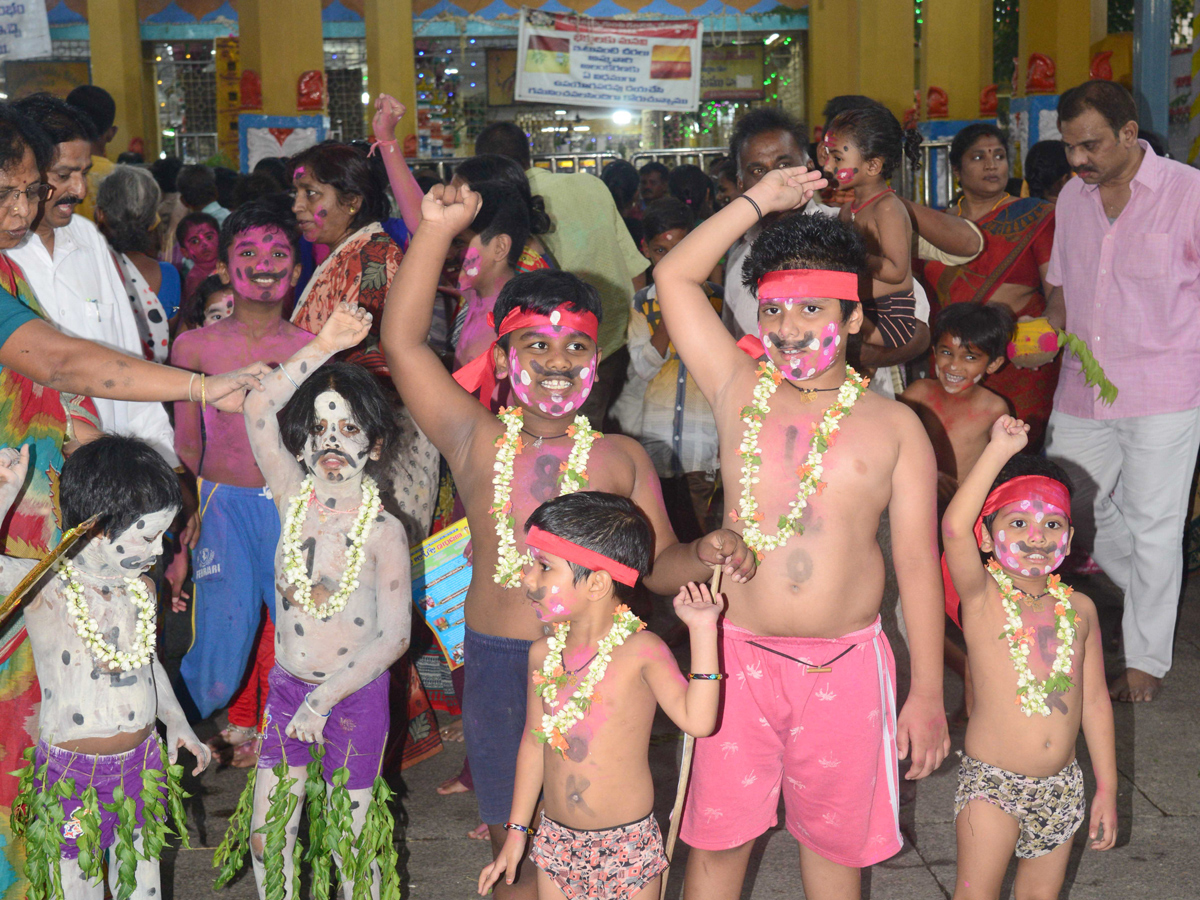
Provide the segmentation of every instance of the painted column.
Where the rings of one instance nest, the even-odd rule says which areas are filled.
[[[1166,138],[1168,131],[1169,84],[1168,69],[1171,49],[1172,0],[1135,0],[1133,35],[1133,93],[1138,110],[1140,126]]]
[[[980,94],[993,80],[993,20],[991,0],[925,0],[922,4],[921,89],[924,96],[931,86],[945,90],[948,96],[947,118],[951,120],[966,120],[979,118]]]
[[[159,130],[154,89],[153,65],[142,60],[137,0],[92,0],[88,8],[92,82],[110,92],[116,104],[116,137],[108,146],[108,155],[113,160],[127,148],[131,139],[140,137],[144,140],[146,159],[154,159],[159,153]]]
[[[830,98],[843,94],[863,94],[884,102],[898,118],[912,105],[915,82],[914,31],[913,7],[910,0],[809,0],[807,105],[811,125],[821,125],[821,110]]]
[[[301,75],[309,70],[324,71],[324,57],[320,0],[241,0],[239,7],[239,50],[242,69],[253,69],[260,76],[262,87],[263,115],[294,116],[298,114],[297,89]]]
[[[807,111],[810,127],[823,125],[822,110],[828,100],[837,95],[858,93],[858,0],[810,0],[808,8],[807,55]]]
[[[372,104],[379,93],[392,94],[409,110],[397,126],[397,137],[403,147],[406,140],[411,137],[415,140],[417,124],[417,101],[412,0],[364,0],[363,7],[366,31],[368,85]]]
[[[1054,64],[1054,89],[1036,92],[1058,94],[1088,80],[1092,34],[1092,0],[1023,0],[1020,7],[1017,76],[1017,96],[1026,96],[1026,76],[1032,54],[1040,54],[1049,58]],[[1155,0],[1169,4],[1171,0]]]

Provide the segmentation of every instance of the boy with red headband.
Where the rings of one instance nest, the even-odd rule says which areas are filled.
[[[765,215],[798,209],[824,184],[819,174],[792,167],[773,171],[692,233],[656,267],[659,302],[676,348],[714,410],[727,480],[726,515],[760,559],[754,583],[727,585],[728,611],[722,626],[723,670],[728,680],[719,731],[698,741],[680,836],[691,846],[684,897],[737,897],[755,839],[774,825],[781,790],[787,806],[787,827],[800,843],[801,872],[808,896],[858,897],[861,869],[899,852],[897,755],[913,759],[907,778],[924,778],[939,765],[949,748],[942,698],[943,613],[936,550],[936,465],[932,448],[916,415],[901,404],[865,391],[866,381],[846,365],[847,344],[863,323],[857,283],[867,264],[863,240],[847,225],[820,216],[786,215],[757,237],[742,270],[746,286],[758,296],[761,341],[745,339],[740,350],[708,303],[700,286],[727,246]],[[889,510],[895,565],[911,651],[912,679],[907,703],[896,718],[893,658],[879,621],[885,567],[876,536],[882,511]]]
[[[518,538],[530,513],[548,499],[580,490],[600,490],[629,498],[645,513],[654,532],[655,561],[645,583],[651,591],[671,595],[685,582],[706,580],[714,564],[724,565],[733,582],[745,581],[755,572],[751,555],[734,531],[717,531],[688,545],[678,543],[668,521],[654,468],[642,447],[628,437],[598,434],[578,412],[596,377],[600,299],[595,289],[567,272],[545,270],[515,275],[499,293],[493,312],[498,338],[491,349],[451,377],[425,342],[442,261],[453,237],[471,225],[480,204],[479,195],[468,188],[436,185],[423,201],[421,223],[389,293],[383,325],[383,345],[395,383],[414,419],[448,461],[473,534],[473,578],[466,600],[466,678],[463,725],[481,817],[488,824],[494,852],[501,851],[510,810],[518,749],[525,722],[528,649],[545,632],[520,584],[526,549]],[[471,393],[488,402],[496,382],[508,380],[514,405],[494,416]],[[512,885],[498,884],[499,897],[534,897],[534,879],[524,875]]]
[[[1059,467],[1046,459],[1024,455],[1029,425],[1005,415],[992,426],[990,441],[947,509],[942,524],[945,554],[947,610],[962,620],[975,690],[955,799],[958,864],[955,898],[998,898],[1013,848],[1018,856],[1015,895],[1057,897],[1063,883],[1074,834],[1083,822],[1086,808],[1082,773],[1074,755],[1081,726],[1097,782],[1088,829],[1092,849],[1105,850],[1115,845],[1117,776],[1112,708],[1106,685],[1099,623],[1093,601],[1063,584],[1054,573],[1069,552],[1072,535],[1069,480]],[[989,556],[986,567],[980,564],[980,551]]]

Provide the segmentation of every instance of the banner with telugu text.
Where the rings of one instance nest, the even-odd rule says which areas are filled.
[[[695,111],[699,107],[702,24],[697,20],[636,21],[594,18],[524,9],[520,13],[515,100],[578,106],[618,107],[631,109]]]
[[[45,0],[21,0],[21,2],[0,2],[0,62],[51,56],[51,41]]]

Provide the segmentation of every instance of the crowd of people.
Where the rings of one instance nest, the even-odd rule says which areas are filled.
[[[107,161],[116,107],[98,87],[0,104],[0,592],[9,593],[66,532],[80,539],[2,626],[0,740],[12,779],[0,780],[13,834],[5,849],[38,896],[145,898],[160,890],[158,855],[172,831],[185,841],[181,750],[198,778],[215,758],[249,775],[216,859],[221,886],[249,860],[262,898],[297,897],[301,863],[322,897],[335,876],[346,896],[399,896],[392,777],[461,735],[467,763],[439,792],[474,791],[495,858],[478,879],[499,897],[654,897],[668,866],[646,755],[656,708],[697,741],[679,834],[690,848],[683,897],[738,897],[756,837],[774,825],[781,795],[808,896],[859,897],[861,870],[899,852],[899,778],[926,778],[950,752],[942,667],[964,678],[967,730],[955,804],[959,898],[996,897],[1014,853],[1018,896],[1057,896],[1078,829],[1101,851],[1116,843],[1114,700],[1152,702],[1169,671],[1200,432],[1200,172],[1158,154],[1139,132],[1132,97],[1115,83],[1093,80],[1063,93],[1057,111],[1062,140],[1034,145],[1014,180],[1006,134],[989,122],[964,127],[948,152],[958,191],[945,211],[917,205],[888,186],[917,159],[920,136],[870,97],[834,97],[813,135],[780,108],[753,109],[736,122],[727,156],[709,166],[609,163],[600,176],[556,173],[533,163],[528,136],[511,121],[490,123],[447,183],[407,165],[395,133],[405,108],[386,94],[376,99],[370,146],[327,141],[240,175],[172,159]],[[463,516],[471,528],[462,666],[441,656],[411,603],[410,548]],[[1124,591],[1123,674],[1107,685],[1096,606],[1063,579],[1101,570]],[[880,614],[890,576],[909,668],[902,684]],[[1082,731],[1095,777],[1090,809],[1074,747]],[[193,726],[221,713],[219,734],[201,743]]]

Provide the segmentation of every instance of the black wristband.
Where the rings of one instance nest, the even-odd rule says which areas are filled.
[[[744,193],[739,196],[748,201],[752,206],[756,212],[760,222],[762,220],[763,216],[761,209],[757,203],[745,193]]]

